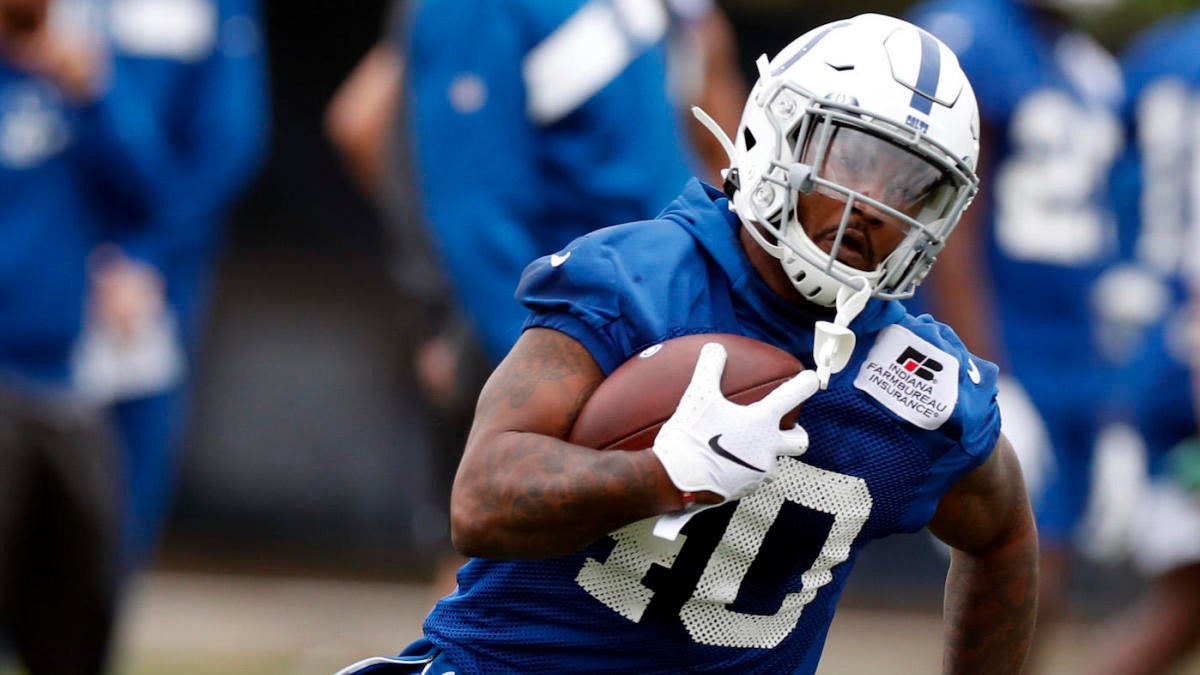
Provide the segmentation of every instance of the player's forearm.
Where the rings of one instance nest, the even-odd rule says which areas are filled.
[[[568,554],[629,523],[682,508],[680,494],[653,453],[642,451],[599,451],[572,445],[555,438],[536,434],[512,432],[494,440],[485,462],[474,463],[468,455],[456,478],[452,500],[452,535],[456,548],[467,556],[495,558],[547,558]]]
[[[993,548],[974,554],[954,550],[945,590],[945,640],[944,673],[1019,673],[1030,644],[1035,623],[1037,591],[1037,554],[1036,531],[1031,527],[1023,527],[1015,535]]]

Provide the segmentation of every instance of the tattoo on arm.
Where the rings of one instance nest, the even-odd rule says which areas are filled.
[[[468,504],[472,522],[481,524],[471,532],[484,538],[487,557],[530,557],[562,554],[576,550],[615,528],[656,513],[662,480],[668,480],[657,459],[645,452],[598,451],[565,443],[580,410],[604,377],[588,352],[579,343],[555,331],[533,329],[526,332],[511,356],[499,367],[481,393],[471,440],[454,490],[470,491],[459,505]]]
[[[478,410],[494,410],[499,414],[509,411],[520,411],[530,404],[538,387],[547,383],[559,382],[586,375],[586,369],[596,367],[589,361],[590,357],[577,343],[564,341],[561,335],[548,331],[527,331],[519,358],[497,370],[496,379],[482,392]],[[596,378],[578,390],[572,405],[565,407],[565,416],[554,426],[555,436],[564,437],[569,433],[580,410],[602,380]]]

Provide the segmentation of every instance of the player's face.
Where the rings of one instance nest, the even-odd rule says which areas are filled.
[[[866,271],[872,270],[897,247],[904,237],[904,230],[896,219],[881,213],[866,204],[860,203],[853,209],[837,250],[836,259],[854,268]],[[797,208],[798,217],[810,239],[826,253],[832,253],[845,211],[846,201],[815,192],[808,195],[800,195]]]
[[[848,190],[881,203],[902,214],[916,218],[945,181],[943,173],[931,164],[898,146],[858,130],[844,127],[835,131],[822,159],[815,142],[810,144],[802,160],[815,168],[819,176]],[[864,200],[855,199],[848,215],[846,206],[851,198],[845,193],[818,184],[812,194],[800,194],[797,201],[797,215],[810,239],[827,253],[832,253],[844,216],[848,222],[835,255],[840,262],[865,271],[873,270],[903,241],[911,225],[895,215]]]

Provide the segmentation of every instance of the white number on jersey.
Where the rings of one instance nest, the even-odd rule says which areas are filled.
[[[871,513],[872,497],[863,479],[813,467],[793,458],[780,458],[776,480],[741,500],[688,601],[681,607],[680,618],[692,639],[701,644],[741,648],[773,648],[796,628],[804,608],[832,578],[832,568],[848,559],[852,544]],[[748,614],[729,610],[770,529],[787,501],[833,516],[833,524],[812,566],[802,574],[802,590],[784,595],[779,611],[772,615]],[[654,519],[647,519],[627,526],[611,534],[617,544],[604,563],[588,559],[575,580],[592,596],[631,621],[639,621],[655,593],[641,582],[653,564],[670,568],[687,542],[684,535],[671,542],[652,536]]]
[[[998,167],[995,179],[995,234],[998,245],[1009,257],[1024,261],[1071,266],[1088,264],[1104,256],[1115,243],[1115,225],[1113,215],[1097,198],[1107,190],[1108,175],[1123,141],[1119,122],[1109,110],[1098,106],[1086,106],[1062,91],[1046,90],[1032,94],[1019,104],[1010,127],[1011,155]]]
[[[1200,133],[1196,119],[1200,106],[1192,97],[1186,84],[1177,78],[1163,78],[1149,85],[1139,99],[1137,110],[1138,149],[1140,154],[1142,178],[1142,190],[1140,200],[1140,226],[1137,245],[1137,258],[1165,276],[1172,276],[1183,271],[1183,264],[1193,252],[1189,248],[1189,210],[1194,207],[1200,173],[1193,164],[1197,161],[1195,145]]]

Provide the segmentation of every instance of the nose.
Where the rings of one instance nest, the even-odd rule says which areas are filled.
[[[882,226],[885,222],[883,216],[879,211],[867,204],[856,201],[852,208],[852,222],[856,223],[860,223],[865,226],[876,227]]]

